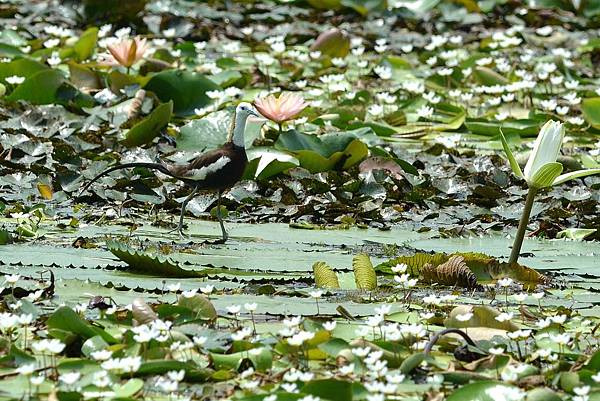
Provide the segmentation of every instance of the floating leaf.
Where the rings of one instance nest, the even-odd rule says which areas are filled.
[[[340,288],[338,278],[336,274],[327,263],[323,262],[315,262],[312,267],[315,280],[315,286],[321,288]]]
[[[505,321],[501,322],[495,319],[500,315],[499,311],[486,305],[461,305],[454,308],[450,313],[448,318],[444,321],[444,325],[449,328],[487,327],[488,328],[510,331],[514,331],[518,329],[517,325],[511,321]],[[468,313],[473,313],[473,316],[467,321],[462,321],[457,319],[457,315],[464,315]]]
[[[377,288],[377,280],[376,273],[371,262],[370,257],[366,254],[359,254],[354,257],[352,263],[354,274],[356,286],[358,289],[369,290],[373,290]]]
[[[140,273],[156,276],[183,278],[204,277],[207,273],[200,271],[186,270],[181,268],[177,263],[173,262],[166,257],[148,254],[142,251],[137,251],[130,248],[126,243],[111,240],[107,242],[108,250],[128,265],[131,270]]]
[[[230,354],[209,353],[210,358],[215,369],[238,370],[239,368],[245,360],[249,360],[252,364],[255,370],[264,371],[272,368],[273,354],[269,349],[262,347],[263,348],[255,349],[251,352],[246,351]]]
[[[401,256],[381,264],[376,267],[376,271],[388,274],[396,274],[390,269],[397,264],[406,264],[408,267],[407,273],[417,278],[420,274],[421,270],[425,265],[429,264],[435,267],[448,260],[448,256],[442,253],[429,254],[427,253],[416,253],[411,256]]]
[[[519,264],[515,264],[511,265],[507,263],[501,263],[489,266],[488,271],[492,279],[498,279],[508,277],[525,284],[531,285],[534,287],[538,284],[549,283],[550,279],[544,275],[533,269]]]
[[[446,401],[496,401],[500,399],[507,400],[514,399],[513,394],[519,390],[518,387],[500,382],[492,381],[481,381],[473,383],[467,384],[451,393],[446,399]]]
[[[334,379],[324,379],[320,380],[314,380],[306,383],[302,388],[302,394],[309,394],[326,400],[347,401],[352,401],[353,397],[353,382]]]

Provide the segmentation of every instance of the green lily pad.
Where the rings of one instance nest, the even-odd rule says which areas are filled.
[[[178,70],[168,70],[160,72],[155,75],[145,84],[144,88],[155,93],[162,102],[166,102],[173,101],[173,112],[178,116],[187,116],[194,115],[194,110],[208,106],[212,101],[206,94],[207,91],[220,90],[220,87],[212,81],[201,74]]]
[[[154,138],[160,134],[161,129],[165,127],[170,120],[173,109],[173,102],[169,101],[158,106],[146,117],[141,121],[132,127],[127,133],[126,138],[123,142],[123,144],[130,147],[143,145],[151,142]]]

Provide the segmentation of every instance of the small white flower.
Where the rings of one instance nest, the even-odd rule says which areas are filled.
[[[471,312],[466,312],[468,313],[460,314],[456,315],[455,317],[458,321],[463,322],[469,321],[475,315]]]
[[[73,384],[79,380],[81,376],[81,372],[68,372],[70,373],[65,373],[60,375],[59,378],[60,381],[68,385],[72,385]]]
[[[322,297],[323,293],[323,291],[319,290],[313,290],[315,291],[310,291],[309,294],[311,297],[317,299]]]
[[[207,285],[205,286],[200,288],[200,292],[206,295],[210,295],[214,290],[214,285]]]
[[[335,328],[337,324],[337,322],[335,321],[329,321],[324,323],[323,324],[323,328],[327,331],[333,331]]]
[[[190,289],[192,290],[183,291],[181,295],[185,298],[191,298],[195,296],[197,294],[198,290],[196,289]]]
[[[248,327],[239,330],[231,335],[233,340],[236,341],[241,341],[248,337],[252,334],[252,330]]]
[[[433,114],[434,113],[434,109],[433,108],[426,105],[423,105],[416,111],[418,116],[424,118],[430,118]]]
[[[19,366],[16,370],[16,372],[22,375],[28,376],[32,374],[35,370],[35,364],[33,363],[29,364],[27,364]]]
[[[103,361],[107,360],[112,357],[112,352],[108,350],[101,350],[90,353],[90,355],[94,360],[99,361]]]
[[[379,65],[374,68],[374,72],[382,79],[386,80],[391,79],[392,75],[392,70],[389,66]]]
[[[340,374],[345,375],[349,375],[353,373],[355,368],[354,362],[350,364],[342,366],[340,366],[339,369]]]
[[[510,286],[511,284],[512,286],[513,280],[510,278],[504,278],[499,280],[498,281],[498,285],[501,287],[505,287],[505,288]]]
[[[573,388],[573,391],[576,395],[581,396],[585,396],[589,394],[591,387],[588,385],[584,385],[586,386],[582,386]]]
[[[25,77],[21,76],[13,75],[5,78],[5,81],[10,84],[13,85],[18,85],[24,82],[25,81]]]
[[[586,122],[585,121],[582,117],[576,116],[569,118],[568,121],[570,124],[577,125],[582,125]]]
[[[21,276],[18,274],[14,274],[12,275],[6,275],[5,278],[5,282],[11,285],[13,285],[19,280]]]
[[[195,345],[199,346],[197,347],[202,347],[206,342],[208,339],[207,337],[203,336],[194,336],[192,339]]]
[[[509,320],[513,319],[514,315],[512,312],[503,312],[494,318],[498,321],[501,322],[511,321]]]
[[[500,347],[493,347],[489,349],[488,352],[493,355],[499,355],[504,353],[505,352],[504,348]]]
[[[392,272],[398,274],[398,273],[403,274],[401,273],[406,273],[406,270],[408,270],[408,265],[405,263],[400,263],[392,267]]]
[[[45,40],[47,41],[43,42],[44,47],[49,48],[53,48],[60,44],[60,39],[56,38],[52,38],[54,39]]]
[[[560,345],[564,345],[568,344],[571,339],[570,335],[566,333],[562,333],[558,334],[550,334],[550,339],[554,342]]]

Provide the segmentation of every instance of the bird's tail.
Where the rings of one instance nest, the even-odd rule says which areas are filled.
[[[77,197],[79,198],[82,194],[86,192],[92,184],[102,177],[114,171],[122,169],[131,168],[141,167],[156,170],[171,177],[175,178],[184,182],[190,185],[194,185],[194,181],[181,177],[176,176],[164,165],[159,163],[147,162],[134,162],[130,163],[120,164],[109,168],[97,175],[89,182],[85,186],[79,193]]]

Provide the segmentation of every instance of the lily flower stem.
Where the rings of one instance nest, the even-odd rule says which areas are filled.
[[[530,188],[525,201],[525,205],[518,228],[513,245],[509,261],[509,266],[517,263],[520,252],[529,220],[535,198],[538,191],[537,188]]]

